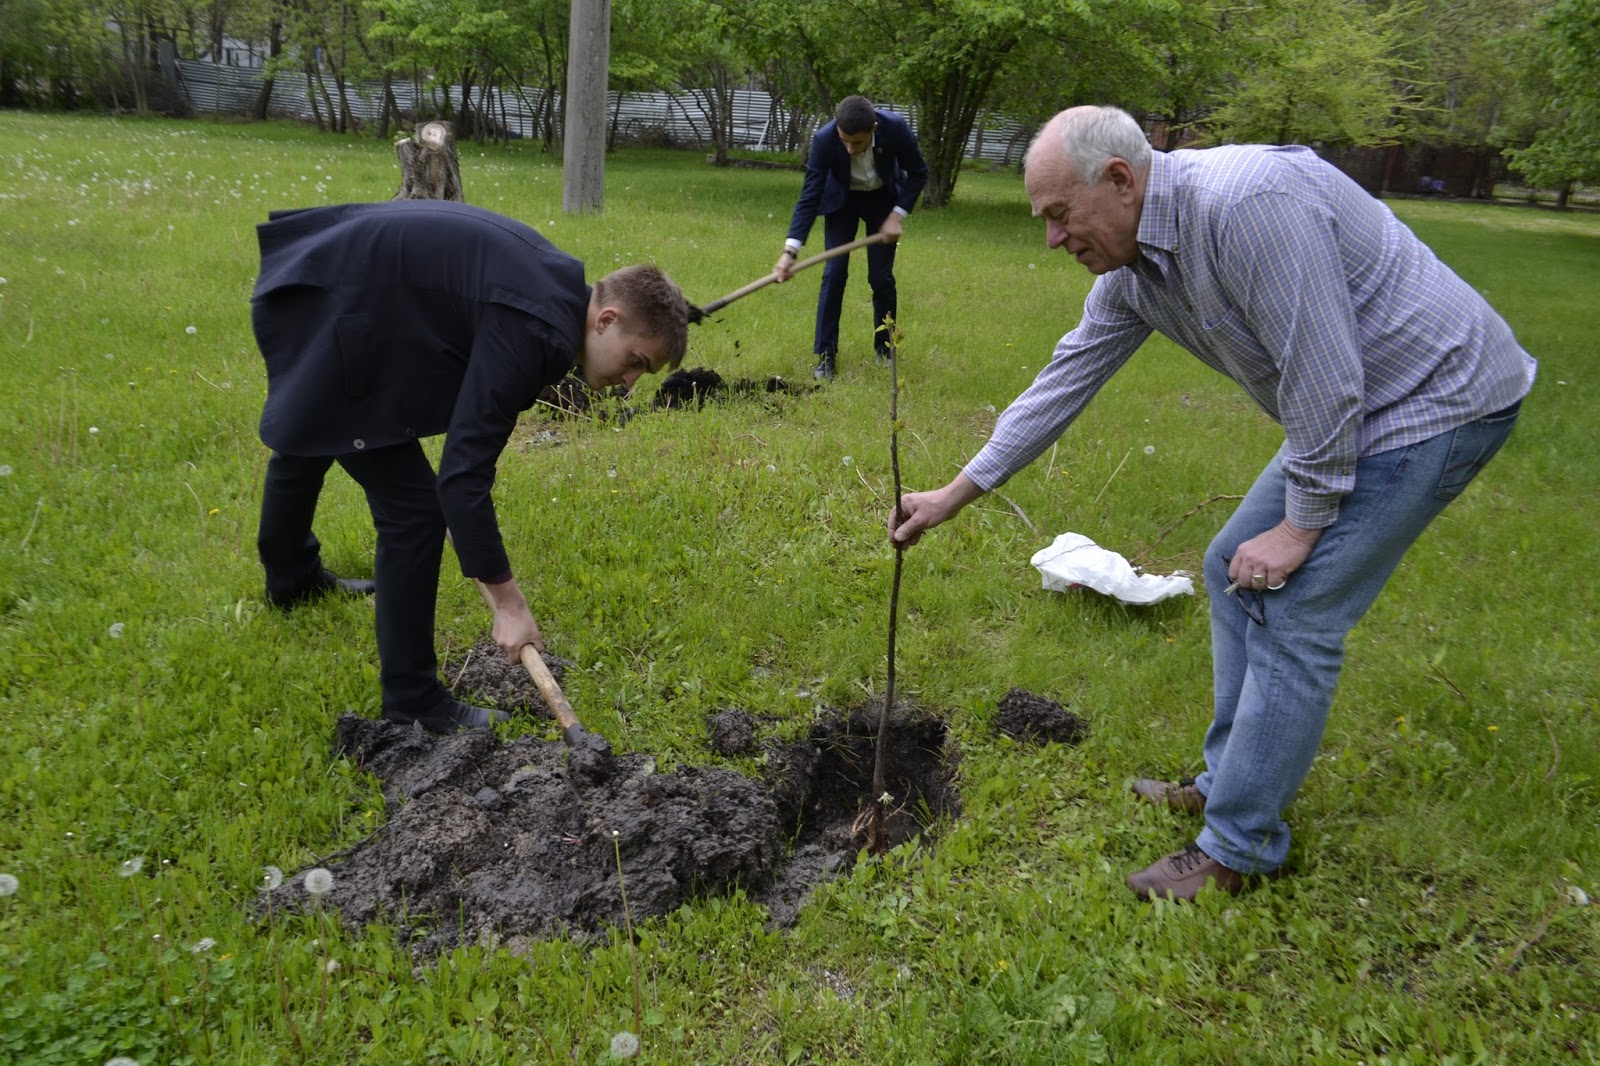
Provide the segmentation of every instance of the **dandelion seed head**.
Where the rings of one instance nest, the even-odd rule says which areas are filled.
[[[633,1033],[626,1031],[615,1033],[610,1042],[610,1055],[616,1059],[626,1059],[634,1057],[639,1051],[639,1038]]]
[[[139,1063],[134,1058],[123,1056],[116,1056],[105,1061],[104,1066],[139,1066]]]
[[[119,876],[126,878],[131,877],[140,872],[142,869],[144,861],[142,857],[134,857],[122,863],[119,870]]]
[[[325,972],[330,975],[334,973],[340,968],[340,964],[338,960],[329,958],[325,965]]]
[[[307,872],[304,878],[304,885],[306,892],[314,897],[320,897],[331,890],[334,882],[334,878],[331,872],[325,868],[318,867]]]
[[[272,891],[281,886],[284,878],[283,871],[278,867],[270,865],[264,868],[262,882],[264,891]]]
[[[1156,448],[1152,445],[1146,445],[1143,450],[1145,455],[1154,455]]]
[[[846,455],[842,457],[842,464],[847,467],[852,465],[854,461],[852,455]]]
[[[108,630],[109,636],[114,639],[119,639],[124,635],[125,629],[125,624],[121,622],[116,622],[111,625]]]
[[[201,954],[215,947],[216,943],[215,938],[203,937],[189,948],[192,954]]]
[[[97,435],[100,431],[98,426],[91,425],[88,431],[91,435]]]
[[[0,477],[10,477],[13,473],[13,468],[7,464],[0,464]]]
[[[189,335],[193,335],[197,334],[197,330],[196,326],[192,325],[188,325],[185,329],[185,333]]]
[[[1576,906],[1589,906],[1590,898],[1585,890],[1576,884],[1569,884],[1566,889],[1565,896],[1569,903]]]
[[[8,874],[0,874],[0,898],[12,896],[18,891],[20,884],[18,880],[14,875]]]

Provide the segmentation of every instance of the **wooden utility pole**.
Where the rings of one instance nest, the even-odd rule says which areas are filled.
[[[609,52],[610,0],[571,0],[568,68],[563,149],[563,210],[568,214],[603,211],[603,204]]]

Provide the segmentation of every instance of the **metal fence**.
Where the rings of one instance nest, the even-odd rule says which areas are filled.
[[[706,91],[608,93],[608,113],[616,137],[622,141],[697,147],[712,146],[711,98]],[[255,110],[264,80],[261,70],[179,58],[176,62],[178,83],[195,111],[245,115]],[[731,95],[731,146],[759,151],[779,149],[790,143],[787,112],[775,106],[770,94],[757,90],[735,90]],[[986,113],[968,140],[966,158],[1008,165],[1018,164],[1034,129],[1000,116]],[[492,89],[484,111],[512,137],[538,138],[545,97],[541,89],[519,87],[515,92]],[[308,80],[304,72],[285,70],[274,76],[268,113],[311,119],[313,111]],[[441,110],[446,93],[457,108],[462,98],[461,87],[431,82],[419,87],[412,81],[397,81],[390,87],[400,111],[410,114]],[[377,122],[382,113],[382,82],[346,82],[344,97],[352,115],[364,122]],[[795,143],[803,143],[821,120],[814,116],[802,119]],[[884,108],[906,115],[915,130],[916,109]],[[561,116],[561,100],[557,93],[552,113]],[[328,83],[327,90],[338,106],[336,88]]]

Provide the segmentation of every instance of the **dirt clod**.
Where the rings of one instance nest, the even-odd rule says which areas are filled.
[[[756,723],[754,718],[746,712],[734,709],[716,712],[707,719],[710,732],[709,746],[713,753],[728,757],[736,757],[750,754],[756,750]]]
[[[998,702],[999,713],[995,723],[996,732],[1023,742],[1042,743],[1053,741],[1070,745],[1078,744],[1088,733],[1088,724],[1059,703],[1018,688],[1013,688]]]
[[[848,873],[859,850],[850,825],[869,800],[877,715],[875,709],[827,712],[803,740],[766,746],[766,775],[760,780],[724,768],[684,766],[663,774],[647,754],[607,754],[598,734],[572,745],[525,736],[504,742],[485,729],[440,738],[409,726],[345,715],[337,723],[334,748],[382,780],[386,823],[347,851],[318,862],[334,873],[334,887],[320,902],[353,928],[380,921],[394,926],[420,960],[461,943],[513,943],[553,937],[585,938],[624,923],[623,889],[633,921],[670,912],[690,900],[744,889],[780,925],[792,923],[814,884]],[[929,834],[942,818],[960,814],[954,774],[959,761],[940,719],[898,708],[890,729],[891,846]],[[314,905],[297,875],[263,898],[259,907],[307,909]],[[474,650],[471,660],[493,664],[497,657]],[[457,695],[482,700],[462,682]]]
[[[653,403],[655,409],[699,409],[708,402],[737,397],[767,396],[776,394],[791,395],[810,390],[794,386],[781,377],[775,375],[762,380],[746,379],[726,380],[716,372],[703,367],[675,371],[663,380],[657,390]]]

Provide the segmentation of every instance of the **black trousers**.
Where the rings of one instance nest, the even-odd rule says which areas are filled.
[[[873,191],[848,193],[844,207],[824,217],[824,245],[830,249],[855,239],[858,227],[864,224],[867,235],[876,234],[894,207],[894,201],[885,188]],[[848,272],[849,256],[825,262],[819,292],[814,338],[814,353],[837,355],[841,314]],[[886,315],[897,320],[897,292],[893,268],[897,245],[879,245],[866,248],[868,279],[873,301],[872,335],[876,353],[888,354],[888,335],[878,329]]]
[[[288,596],[317,584],[322,576],[320,545],[311,527],[326,473],[336,461],[364,490],[377,534],[375,569],[376,632],[384,712],[425,713],[450,697],[438,677],[434,638],[436,603],[446,526],[436,492],[436,475],[419,442],[410,443],[332,457],[297,457],[274,452],[267,464],[257,545],[269,594]]]

